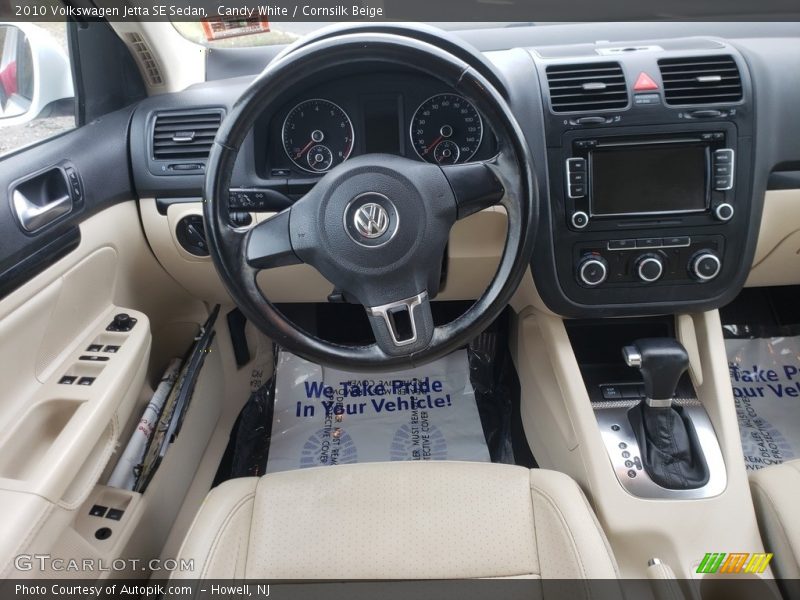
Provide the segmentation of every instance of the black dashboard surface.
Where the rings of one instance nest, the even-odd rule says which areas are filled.
[[[792,23],[604,23],[476,30],[457,34],[484,51],[508,85],[507,98],[529,141],[537,177],[542,218],[532,264],[538,290],[551,309],[565,316],[580,317],[667,313],[716,308],[730,301],[743,285],[753,257],[766,185],[771,173],[800,170],[800,120],[795,115],[800,102],[800,78],[792,76],[800,67],[800,24]],[[675,298],[652,289],[652,295],[632,302],[594,304],[570,299],[556,276],[551,211],[551,191],[563,182],[553,180],[547,131],[552,131],[552,116],[535,62],[535,49],[558,47],[560,53],[580,55],[586,50],[570,44],[590,45],[597,40],[624,40],[642,44],[694,34],[721,39],[742,56],[752,87],[752,101],[747,104],[752,113],[752,131],[740,132],[741,140],[752,149],[752,161],[748,160],[751,203],[745,216],[747,237],[737,241],[738,266],[726,274],[726,285],[697,298]],[[272,189],[289,196],[302,194],[315,180],[315,176],[293,165],[281,147],[281,127],[286,115],[295,104],[307,98],[322,97],[337,103],[350,115],[355,133],[354,153],[365,152],[363,103],[376,95],[397,101],[398,154],[413,155],[405,130],[417,105],[431,95],[446,92],[436,82],[419,80],[411,73],[371,75],[363,73],[334,73],[330,79],[303,90],[287,90],[285,103],[273,114],[264,116],[252,139],[242,148],[232,182],[233,187]],[[173,198],[202,197],[203,174],[158,177],[148,167],[148,125],[155,112],[201,108],[229,108],[252,79],[252,75],[208,81],[178,93],[152,97],[139,104],[131,128],[132,167],[139,197]],[[280,49],[260,48],[241,51],[210,51],[208,59],[208,75],[211,80],[223,73],[252,73]],[[491,136],[485,136],[476,158],[487,158],[494,152]]]

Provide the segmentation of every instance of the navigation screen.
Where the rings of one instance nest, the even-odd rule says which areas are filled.
[[[645,214],[649,213],[703,211],[707,206],[707,170],[706,145],[682,145],[617,147],[596,150],[591,153],[591,199],[593,215]]]

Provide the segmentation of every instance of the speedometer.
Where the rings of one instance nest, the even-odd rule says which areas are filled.
[[[412,145],[420,158],[437,164],[453,164],[470,160],[476,153],[482,141],[483,131],[482,119],[474,106],[459,94],[443,93],[434,96],[424,101],[415,112],[410,125],[410,134]]]
[[[284,149],[287,155],[296,166],[305,171],[317,173],[325,172],[348,158],[353,150],[354,134],[352,123],[346,112],[336,104],[324,99],[310,99],[299,103],[290,110],[283,123],[282,134]]]

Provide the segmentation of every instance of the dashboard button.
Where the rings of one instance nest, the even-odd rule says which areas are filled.
[[[686,236],[676,236],[674,237],[663,238],[663,246],[668,247],[682,247],[689,246],[691,242],[690,238]]]
[[[575,198],[585,197],[585,191],[586,189],[584,184],[570,184],[569,189],[569,193],[570,197]]]
[[[715,151],[714,156],[714,160],[715,164],[729,163],[733,162],[733,149],[720,149]]]
[[[623,239],[619,240],[612,240],[608,242],[607,246],[609,250],[619,250],[632,249],[636,247],[636,240],[632,239]]]
[[[659,94],[655,93],[642,93],[634,95],[634,104],[639,106],[656,105],[661,104],[661,99]]]
[[[662,246],[663,242],[662,238],[641,238],[636,240],[636,248],[657,248]]]
[[[729,174],[728,176],[716,176],[714,180],[715,184],[715,189],[719,191],[723,191],[728,190],[732,188],[732,178]]]
[[[567,160],[567,169],[569,173],[580,172],[586,172],[586,158],[577,157],[575,158],[571,158]]]
[[[732,165],[729,163],[721,163],[715,165],[714,169],[714,173],[716,177],[723,176],[729,176],[731,173],[731,169]]]
[[[585,184],[586,180],[586,173],[582,171],[575,172],[570,172],[569,177],[570,184]]]

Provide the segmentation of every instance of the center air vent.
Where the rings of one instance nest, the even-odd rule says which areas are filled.
[[[199,112],[177,112],[161,113],[156,116],[153,134],[153,157],[157,160],[205,160],[208,156],[221,121],[222,113],[219,109]]]
[[[547,67],[546,72],[550,91],[551,105],[554,112],[567,112],[621,109],[628,105],[628,93],[624,74],[619,63],[615,62],[592,63],[565,65],[552,65]]]
[[[742,87],[740,73],[732,56],[717,56],[660,59],[658,62],[664,86],[665,100],[668,105],[691,105],[736,102],[742,99]]]

